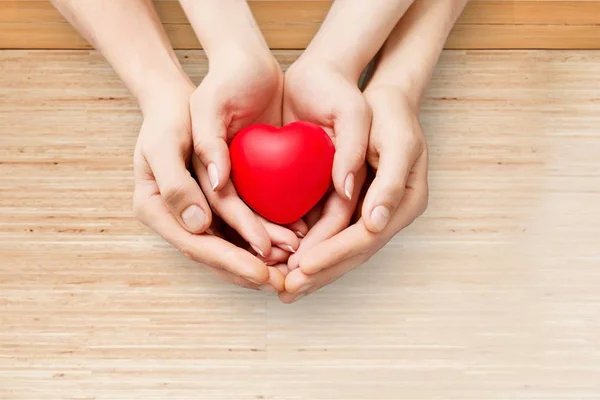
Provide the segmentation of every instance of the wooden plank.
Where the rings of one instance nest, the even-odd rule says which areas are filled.
[[[142,117],[123,85],[98,53],[85,51],[1,51],[0,66],[0,399],[18,400],[63,399],[351,400],[378,399],[539,399],[572,400],[600,398],[600,281],[598,239],[600,235],[600,157],[600,52],[552,51],[447,51],[442,55],[420,117],[429,142],[431,199],[428,211],[367,263],[331,286],[288,307],[268,294],[241,290],[220,282],[134,220],[131,209],[133,184],[132,155]],[[178,52],[185,69],[197,82],[207,73],[207,58],[199,51]],[[300,52],[276,51],[277,58],[287,67]]]
[[[513,1],[491,0],[471,0],[458,23],[463,24],[489,24],[562,25],[600,25],[600,0],[562,0],[558,1],[546,0],[517,0]],[[273,23],[297,23],[320,24],[331,4],[331,0],[250,0],[251,7],[258,20]],[[64,21],[48,1],[38,0],[0,0],[0,22],[56,22]],[[186,24],[187,20],[178,2],[174,1],[155,0],[154,3],[163,23]]]
[[[600,49],[600,26],[592,25],[481,25],[469,24],[455,26],[446,44],[446,49]]]
[[[578,25],[481,25],[469,24],[455,26],[446,45],[446,49],[600,49],[600,26]],[[70,25],[63,23],[51,23],[37,24],[39,29],[44,31],[43,35],[31,35],[30,24],[0,24],[0,31],[11,38],[9,42],[0,39],[0,48],[35,49],[63,49],[67,48],[86,49],[92,48]],[[307,25],[290,30],[280,30],[276,27],[265,27],[263,32],[270,47],[276,49],[303,48],[309,43],[315,32],[316,26]],[[197,49],[201,47],[189,24],[165,24],[165,28],[175,49]]]
[[[504,1],[472,0],[459,21],[448,46],[454,48],[572,48],[588,49],[600,48],[600,1],[575,0],[571,1],[538,0]],[[47,1],[33,0],[0,0],[0,48],[64,49],[89,47]],[[332,1],[326,0],[254,0],[249,3],[271,48],[292,49],[305,48],[319,27]],[[182,49],[201,48],[177,1],[157,0],[155,4],[175,47]]]

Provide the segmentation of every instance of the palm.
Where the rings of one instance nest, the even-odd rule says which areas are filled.
[[[268,67],[254,67],[252,62],[246,62],[230,63],[226,70],[210,71],[202,82],[192,97],[191,104],[192,111],[194,116],[205,114],[215,116],[221,120],[225,126],[227,134],[227,139],[231,139],[238,131],[247,126],[256,123],[266,123],[277,126],[281,125],[281,102],[283,87],[283,76],[277,63],[274,59]]]

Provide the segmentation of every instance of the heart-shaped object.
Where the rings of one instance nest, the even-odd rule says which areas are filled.
[[[263,124],[251,125],[239,132],[230,143],[231,178],[240,197],[255,211],[267,219],[279,224],[287,224],[297,221],[315,206],[327,191],[332,181],[331,175],[335,148],[329,136],[320,126],[308,122],[298,121],[279,128]]]

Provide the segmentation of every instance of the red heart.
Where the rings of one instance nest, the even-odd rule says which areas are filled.
[[[280,128],[262,124],[252,125],[240,131],[233,139],[230,146],[231,178],[240,197],[260,215],[278,224],[287,224],[297,221],[315,206],[327,191],[332,181],[331,174],[335,149],[331,139],[321,127],[312,123],[297,121]]]

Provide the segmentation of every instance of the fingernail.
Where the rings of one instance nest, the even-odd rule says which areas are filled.
[[[276,261],[267,261],[265,264],[268,266],[274,266],[280,263]]]
[[[385,228],[389,221],[391,213],[387,207],[380,205],[373,210],[371,214],[371,219],[374,227],[377,231],[381,231]]]
[[[295,253],[296,252],[291,245],[287,245],[286,247],[291,253]]]
[[[301,294],[297,296],[296,297],[291,303],[293,303],[297,302],[297,301],[305,296],[305,294]]]
[[[214,191],[219,184],[219,180],[217,166],[213,163],[212,163],[208,165],[208,174],[212,189]]]
[[[181,215],[182,219],[190,231],[196,232],[202,229],[206,221],[206,217],[204,211],[199,207],[195,205],[191,205],[184,210]]]
[[[259,286],[259,290],[260,290],[267,293],[278,293],[278,291],[270,284],[264,284]]]
[[[254,245],[255,244],[250,244],[253,249],[254,249],[256,253],[260,255],[260,256],[264,258],[265,257],[263,252],[259,247]]]
[[[295,232],[295,233],[297,237],[302,238],[306,237],[305,236],[302,232],[298,231]]]
[[[354,189],[354,175],[355,174],[351,173],[346,177],[344,187],[345,194],[349,201],[350,199],[351,201],[353,191]]]

